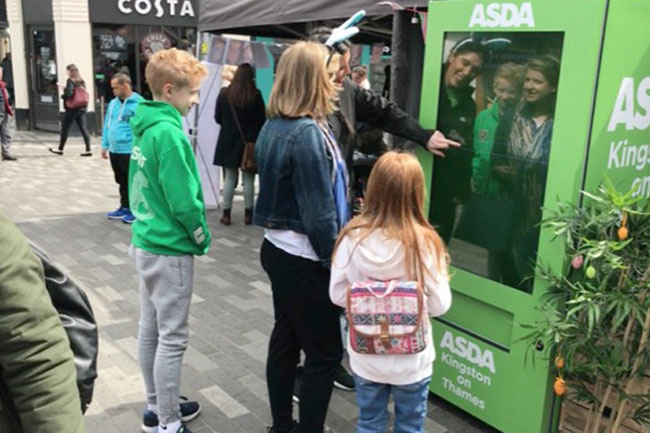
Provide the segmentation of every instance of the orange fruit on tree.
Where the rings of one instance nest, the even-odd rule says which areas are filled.
[[[564,364],[564,359],[560,356],[559,356],[555,358],[555,364],[556,368],[561,369],[564,367],[565,363]]]
[[[567,393],[567,386],[565,380],[558,376],[555,380],[553,388],[556,395],[561,396]]]
[[[618,230],[618,237],[620,241],[627,239],[627,238],[629,234],[628,230],[625,226],[621,226]]]

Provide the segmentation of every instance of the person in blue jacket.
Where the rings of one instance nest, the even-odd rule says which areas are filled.
[[[119,72],[112,76],[111,85],[115,97],[109,104],[105,116],[102,139],[102,158],[106,159],[110,158],[111,166],[114,172],[116,182],[119,186],[120,200],[120,206],[115,210],[107,214],[108,219],[120,219],[125,223],[131,224],[135,218],[130,210],[128,192],[128,180],[130,157],[133,138],[132,130],[129,121],[134,115],[137,104],[143,99],[141,95],[133,91],[131,78],[125,73]]]

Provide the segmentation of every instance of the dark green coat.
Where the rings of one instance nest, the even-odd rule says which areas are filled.
[[[12,223],[0,215],[0,433],[80,433],[84,431],[73,356],[67,336],[46,290],[41,263],[32,252],[25,238]]]

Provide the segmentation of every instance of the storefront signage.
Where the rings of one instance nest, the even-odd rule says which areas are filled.
[[[141,43],[141,49],[144,56],[148,59],[155,53],[162,50],[167,49],[171,47],[172,43],[171,39],[165,34],[160,32],[152,32],[144,36]]]
[[[160,18],[166,15],[174,16],[177,14],[177,7],[180,3],[180,10],[178,13],[181,17],[186,16],[194,17],[195,15],[194,9],[190,0],[166,0],[165,4],[162,0],[118,0],[118,8],[122,13],[127,14],[137,13],[141,15],[145,16],[155,10],[155,14],[156,18]]]
[[[198,21],[198,0],[90,0],[90,16],[91,22],[96,23],[157,25],[196,26]]]
[[[486,27],[490,28],[503,27],[507,28],[512,27],[516,28],[526,26],[530,28],[535,27],[532,5],[530,2],[525,2],[519,6],[514,3],[491,3],[486,6],[482,4],[477,4],[474,8],[469,23],[469,27]]]

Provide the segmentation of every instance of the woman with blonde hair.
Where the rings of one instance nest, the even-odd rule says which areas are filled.
[[[326,68],[327,49],[319,43],[298,42],[282,54],[279,62],[275,81],[270,97],[267,112],[269,119],[262,129],[256,143],[256,159],[258,167],[260,189],[254,213],[254,223],[266,229],[261,251],[261,262],[271,281],[275,318],[267,360],[267,380],[273,423],[270,432],[276,433],[297,432],[322,433],[335,377],[342,354],[339,322],[340,310],[330,302],[328,294],[330,257],[338,232],[349,219],[347,173],[344,161],[325,119],[333,112],[338,89]],[[295,428],[292,416],[292,393],[301,349],[306,356],[302,378],[299,424]]]
[[[422,289],[423,305],[417,319],[423,328],[419,349],[408,353],[362,353],[352,333],[347,348],[354,377],[357,400],[360,411],[357,429],[358,433],[382,433],[386,431],[389,416],[387,408],[391,394],[395,405],[395,432],[424,433],[428,391],[435,354],[429,317],[443,315],[451,306],[451,294],[447,273],[448,256],[442,239],[426,219],[423,208],[425,195],[424,176],[418,160],[412,154],[388,152],[377,161],[370,176],[362,213],[351,221],[341,232],[334,251],[329,292],[332,302],[342,307],[347,307],[349,287],[355,284],[369,281],[384,282],[392,281],[396,282],[417,281]],[[373,314],[372,307],[362,309],[365,320]],[[349,310],[351,328],[356,320]],[[395,299],[406,302],[404,297]]]

